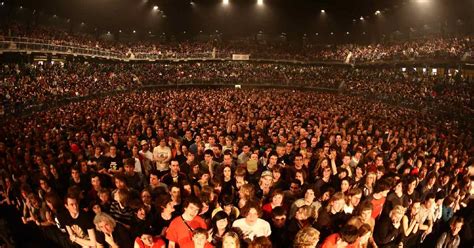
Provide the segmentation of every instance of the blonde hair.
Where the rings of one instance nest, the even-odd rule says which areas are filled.
[[[97,230],[102,230],[99,228],[99,224],[102,222],[106,222],[107,223],[114,229],[116,225],[116,221],[109,215],[103,212],[102,212],[100,213],[99,213],[95,216],[93,221],[95,225]]]
[[[298,248],[304,248],[315,247],[315,246],[319,240],[320,236],[320,232],[316,229],[312,227],[305,227],[300,230],[297,233],[295,238],[293,247]]]
[[[404,215],[406,210],[406,208],[405,208],[401,205],[397,205],[390,211],[390,215],[397,214]]]
[[[240,248],[240,241],[239,237],[237,233],[232,231],[229,231],[225,233],[222,238],[222,242],[224,242],[224,239],[229,238],[233,239],[236,245],[236,248]]]

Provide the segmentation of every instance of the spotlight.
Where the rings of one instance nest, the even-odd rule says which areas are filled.
[[[153,8],[154,11],[157,11],[159,8],[156,4]]]
[[[351,32],[346,32],[346,35],[349,35],[350,33]]]
[[[223,0],[223,4],[226,5],[230,4],[229,3],[229,0]]]
[[[380,15],[381,13],[378,9],[376,12],[375,10],[375,15]]]
[[[0,2],[2,3],[0,5],[3,6],[4,6],[4,2]]]
[[[365,19],[361,16],[360,19],[362,21]]]
[[[323,10],[322,8],[321,13],[323,13],[324,15],[325,11],[324,8]]]
[[[263,6],[263,0],[258,0],[257,3],[259,6]]]
[[[122,30],[119,30],[119,33],[122,33]]]
[[[136,33],[136,30],[133,30],[133,33]]]

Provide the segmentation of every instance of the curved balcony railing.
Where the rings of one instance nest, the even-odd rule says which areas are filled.
[[[206,52],[202,51],[190,53],[179,53],[166,51],[162,53],[153,51],[149,52],[143,51],[136,52],[128,51],[119,51],[104,48],[85,46],[75,43],[63,41],[35,39],[24,37],[10,37],[0,36],[0,52],[12,52],[41,53],[62,54],[78,56],[85,56],[124,61],[147,61],[170,60],[232,60],[232,54],[218,51],[212,51]],[[375,64],[389,62],[412,62],[417,61],[426,62],[430,62],[430,60],[454,62],[458,61],[474,61],[474,52],[466,52],[463,56],[459,57],[435,56],[400,57],[394,56],[386,61],[382,60],[373,60],[375,61],[361,60],[351,61],[352,64]],[[309,63],[337,64],[344,64],[343,60],[332,60],[325,58],[319,60],[316,58],[312,59],[302,59],[301,56],[296,56],[297,59],[280,59],[257,54],[249,56],[251,61],[273,62],[298,63],[304,64]]]

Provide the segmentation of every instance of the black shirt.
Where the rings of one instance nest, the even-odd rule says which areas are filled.
[[[134,244],[132,238],[130,237],[130,233],[122,224],[118,223],[116,223],[116,225],[113,232],[112,231],[112,236],[114,241],[118,246],[122,248],[122,247],[126,248],[127,247],[133,247]],[[101,244],[105,247],[110,247],[108,243],[105,240],[105,234],[102,232],[97,232],[97,242]]]
[[[72,218],[70,214],[65,214],[64,216],[63,223],[60,223],[65,226],[69,226],[73,233],[73,234],[82,239],[90,239],[88,235],[88,230],[90,229],[94,230],[95,228],[94,224],[93,223],[93,219],[91,215],[87,213],[80,210],[78,217],[76,219]]]

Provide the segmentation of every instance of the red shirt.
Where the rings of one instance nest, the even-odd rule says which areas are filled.
[[[338,247],[337,242],[340,238],[339,232],[328,236],[324,241],[321,247],[322,248],[336,248]],[[349,244],[349,245],[345,247],[349,248],[358,248],[359,246],[359,239],[358,239],[353,244]]]
[[[153,245],[150,247],[151,246],[146,246],[143,242],[138,236],[135,240],[135,243],[139,246],[137,247],[143,248],[160,248],[165,247],[166,244],[161,238],[157,237],[153,237]]]
[[[185,247],[184,245],[192,240],[192,231],[198,228],[202,228],[207,229],[207,225],[201,217],[197,216],[191,221],[187,221],[187,226],[184,221],[184,220],[180,215],[172,220],[166,232],[166,237],[169,241],[173,241],[181,247]]]
[[[372,217],[373,219],[377,219],[377,218],[381,213],[383,209],[383,206],[385,202],[386,198],[385,197],[381,197],[383,198],[376,200],[378,199],[373,199],[370,201],[373,206]]]

